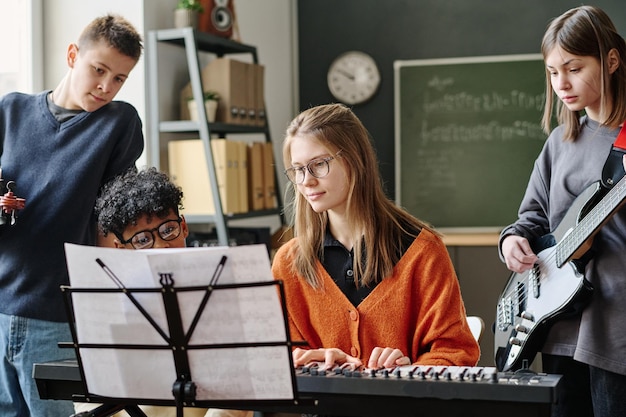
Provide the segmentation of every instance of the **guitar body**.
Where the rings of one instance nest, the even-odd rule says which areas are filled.
[[[501,371],[513,371],[531,364],[536,354],[541,348],[548,330],[558,320],[578,313],[588,304],[592,291],[592,286],[584,277],[584,266],[574,260],[569,260],[559,267],[556,254],[556,245],[572,232],[578,223],[602,196],[605,192],[597,182],[584,191],[574,202],[554,233],[542,237],[531,243],[533,250],[538,255],[538,261],[532,269],[523,273],[512,273],[500,297],[497,307],[496,321],[494,325],[495,359],[496,367]]]

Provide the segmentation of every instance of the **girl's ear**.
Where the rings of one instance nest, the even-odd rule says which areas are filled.
[[[619,52],[614,48],[608,52],[607,57],[607,66],[609,73],[610,74],[614,73],[618,68],[619,67],[620,59]]]

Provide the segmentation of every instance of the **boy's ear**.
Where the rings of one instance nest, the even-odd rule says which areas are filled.
[[[119,241],[119,239],[115,238],[113,240],[114,247],[120,249],[126,249],[126,246]]]
[[[119,241],[114,235],[113,233],[109,233],[105,237],[102,232],[98,229],[97,232],[97,246],[104,247],[113,247],[111,248],[117,247],[115,244],[116,241],[120,242]]]
[[[182,218],[181,226],[181,230],[184,238],[186,239],[188,237],[189,233],[188,225],[187,224],[185,219],[183,215],[179,216]]]
[[[78,47],[75,43],[71,43],[68,47],[66,59],[67,61],[67,65],[71,68],[73,68],[78,54]]]

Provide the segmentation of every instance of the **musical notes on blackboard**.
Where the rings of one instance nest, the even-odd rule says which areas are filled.
[[[514,220],[534,162],[547,137],[540,126],[545,98],[545,68],[540,55],[518,55],[512,56],[403,61],[395,62],[396,90],[396,201],[416,216],[439,228],[456,229],[498,229]]]

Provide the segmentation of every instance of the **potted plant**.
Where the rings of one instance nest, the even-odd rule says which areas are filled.
[[[198,24],[199,14],[203,12],[203,8],[199,0],[178,0],[174,16],[174,24],[176,28],[191,27],[197,30]]]
[[[215,120],[219,99],[219,94],[214,91],[205,91],[203,94],[203,99],[208,122],[215,122]],[[198,111],[196,102],[193,96],[187,98],[187,103],[191,120],[198,121]]]

